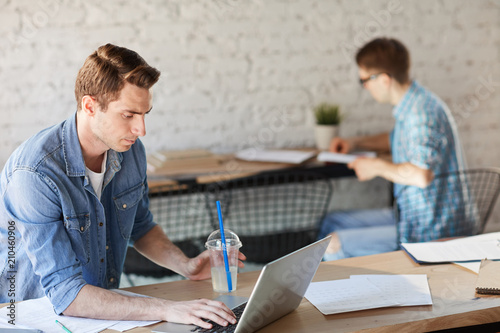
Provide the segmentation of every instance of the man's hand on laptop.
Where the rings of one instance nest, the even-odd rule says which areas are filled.
[[[211,269],[209,255],[208,250],[203,252],[196,257],[188,260],[185,271],[183,275],[191,280],[202,280],[206,279],[211,278]],[[239,268],[245,267],[243,261],[246,260],[246,256],[243,253],[239,252],[239,260],[238,264]]]
[[[208,299],[200,299],[191,301],[175,302],[172,301],[168,308],[165,320],[171,322],[186,324],[193,324],[205,328],[211,329],[212,325],[203,319],[207,319],[210,320],[222,326],[226,326],[230,323],[235,324],[236,320],[232,311],[222,302]]]

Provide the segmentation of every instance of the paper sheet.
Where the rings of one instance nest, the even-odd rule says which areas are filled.
[[[36,328],[45,332],[59,332],[63,329],[55,323],[55,319],[61,321],[72,333],[87,333],[98,332],[107,328],[117,323],[117,321],[97,320],[83,318],[60,316],[56,315],[52,305],[47,297],[29,300],[16,304],[16,326],[21,325],[25,327]],[[0,320],[3,321],[6,316],[6,307],[0,309]]]
[[[376,153],[374,152],[358,152],[350,154],[345,154],[329,152],[321,152],[317,157],[318,161],[329,162],[342,163],[347,164],[362,156],[367,157],[376,157]]]
[[[376,308],[394,306],[400,303],[390,299],[377,287],[365,279],[345,279],[340,280],[317,282],[311,283],[306,292],[305,297],[321,312],[326,315],[347,312]]]
[[[401,246],[414,257],[417,262],[431,263],[435,263],[461,261],[474,261],[481,260],[485,258],[492,259],[500,259],[500,248],[498,240],[489,240],[491,241],[471,242],[458,243],[448,242],[435,242],[413,243],[402,243]]]
[[[428,305],[432,304],[432,299],[427,279],[427,275],[423,274],[411,274],[409,275],[354,275],[349,278],[354,279],[366,279],[380,289],[384,294],[389,296],[393,300],[399,303],[400,306]]]
[[[237,152],[235,155],[238,159],[249,161],[266,162],[274,162],[295,164],[299,164],[314,156],[316,152],[308,152],[292,150],[262,150],[251,148]]]
[[[305,296],[319,311],[326,315],[354,311],[383,307],[400,306],[429,305],[433,303],[427,280],[427,275],[419,275],[352,275],[349,279],[318,282],[311,283],[305,295]]]
[[[468,237],[455,239],[453,240],[447,241],[447,243],[458,244],[478,242],[491,241],[500,239],[500,232],[492,232],[494,233],[489,233]],[[453,263],[470,270],[476,273],[479,273],[481,261],[477,261],[467,262],[455,262]]]
[[[61,322],[73,333],[91,333],[98,332],[107,328],[110,328],[121,331],[128,330],[140,326],[144,326],[156,323],[159,321],[130,321],[102,320],[63,316],[56,315],[52,305],[47,297],[24,301],[16,304],[16,323],[15,327],[36,328],[45,332],[62,332],[61,327],[56,324],[55,319]],[[5,307],[0,309],[0,325],[8,325],[7,308]],[[128,292],[118,291],[130,295],[143,296]]]

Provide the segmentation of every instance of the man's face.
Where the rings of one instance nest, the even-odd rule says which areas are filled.
[[[358,71],[359,75],[359,78],[364,81],[363,86],[365,89],[369,91],[372,96],[377,102],[382,103],[387,103],[390,101],[389,97],[389,93],[390,77],[386,74],[379,71],[366,69],[360,66]]]
[[[137,138],[146,134],[145,125],[145,115],[152,109],[152,93],[148,90],[125,82],[125,85],[121,91],[118,99],[109,103],[106,111],[97,110],[94,118],[92,122],[92,131],[99,144],[102,143],[104,150],[112,149],[118,152],[124,152],[130,149]]]

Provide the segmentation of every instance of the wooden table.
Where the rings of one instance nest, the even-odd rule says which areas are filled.
[[[477,297],[474,290],[477,275],[469,270],[452,264],[424,265],[417,264],[403,251],[382,254],[321,263],[313,281],[344,279],[354,274],[427,274],[434,305],[420,306],[384,308],[324,316],[305,298],[297,310],[258,331],[259,332],[363,332],[422,332],[499,322],[500,318],[500,296]],[[201,297],[214,298],[218,295],[213,292],[210,280],[206,281],[180,281],[128,288],[126,290],[148,295],[176,300],[187,300]],[[249,296],[260,272],[247,272],[239,275],[236,295]],[[150,332],[150,328],[138,328],[129,332]]]
[[[163,168],[158,168],[156,171],[148,170],[148,183],[150,188],[154,190],[156,188],[165,185],[173,185],[187,183],[191,183],[204,184],[218,182],[237,178],[246,177],[264,172],[277,172],[287,170],[301,170],[323,174],[331,178],[354,176],[354,172],[347,168],[346,164],[340,164],[320,162],[314,157],[301,164],[297,164],[270,162],[256,162],[239,160],[233,154],[217,155],[215,154],[209,157],[205,157],[184,159],[180,161],[172,161],[170,166],[166,161]],[[318,153],[316,149],[301,149]]]

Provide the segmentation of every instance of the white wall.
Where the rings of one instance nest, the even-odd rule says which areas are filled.
[[[470,167],[500,166],[500,134],[500,0],[431,0],[409,1],[367,0],[300,0],[212,0],[138,1],[0,0],[0,131],[0,167],[19,143],[38,131],[67,117],[75,110],[73,90],[76,74],[86,57],[100,45],[110,42],[137,50],[150,64],[162,70],[162,77],[156,88],[154,108],[148,119],[148,134],[143,140],[149,151],[163,149],[206,148],[228,151],[250,146],[287,147],[313,145],[313,127],[312,106],[323,101],[339,103],[348,116],[341,129],[341,135],[369,134],[389,130],[393,123],[389,106],[376,104],[357,82],[357,70],[352,57],[358,47],[374,37],[382,35],[399,38],[408,46],[413,58],[413,77],[445,99],[455,115]],[[496,220],[500,221],[500,212],[495,212]]]

